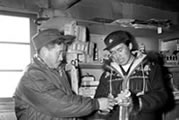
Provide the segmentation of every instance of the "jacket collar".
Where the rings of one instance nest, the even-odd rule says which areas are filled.
[[[115,71],[120,74],[120,75],[124,80],[123,84],[123,88],[127,88],[128,90],[129,86],[129,78],[130,76],[137,67],[142,64],[142,62],[146,57],[146,55],[144,54],[139,55],[141,56],[137,56],[130,69],[128,74],[126,75],[123,74],[122,70],[116,62],[111,62],[111,66],[113,69]]]
[[[35,56],[34,54],[33,61],[37,64],[42,68],[47,69],[48,69],[52,71],[56,70],[57,72],[58,70],[58,68],[50,68],[38,54],[36,54]]]

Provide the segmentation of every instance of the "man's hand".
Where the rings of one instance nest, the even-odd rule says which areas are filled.
[[[97,99],[99,103],[99,110],[107,112],[111,112],[109,111],[112,110],[114,106],[115,104],[116,106],[116,100],[109,98],[99,98]]]
[[[118,95],[115,99],[118,103],[118,105],[125,106],[130,106],[132,104],[131,93],[130,92],[126,90],[127,91],[124,91],[119,94]]]

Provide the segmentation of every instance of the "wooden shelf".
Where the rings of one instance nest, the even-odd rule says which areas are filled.
[[[77,22],[78,25],[83,25],[87,27],[89,29],[90,33],[95,34],[105,35],[108,34],[113,31],[119,30],[123,30],[131,32],[132,34],[136,36],[147,37],[147,36],[149,37],[153,36],[158,37],[157,30],[145,28],[140,28],[128,27],[124,27],[120,25],[116,24],[103,23],[91,21],[86,20],[82,20],[78,19]]]
[[[179,72],[179,65],[171,65],[173,64],[169,65],[171,64],[165,64],[167,65],[163,65],[168,68],[170,72]]]
[[[102,69],[103,65],[101,63],[97,62],[94,62],[90,63],[79,63],[79,66],[84,69]],[[171,69],[179,71],[179,65],[171,65],[167,64],[163,66],[170,68],[168,69]]]
[[[97,62],[92,62],[94,63],[79,63],[80,68],[85,69],[102,69],[102,65],[103,66],[101,63]]]
[[[78,25],[86,26],[91,34],[95,34],[104,35],[111,33],[113,31],[119,30],[123,30],[131,32],[134,36],[147,37],[159,38],[158,37],[157,29],[142,28],[137,28],[133,27],[125,26],[118,24],[102,23],[89,20],[85,20],[79,19],[68,17],[56,17],[48,20],[43,24],[39,26],[39,29],[56,28],[60,30],[64,30],[63,29],[64,24],[71,23],[69,22],[75,21],[77,22],[77,26]],[[62,29],[59,29],[60,28]]]
[[[167,67],[172,68],[179,68],[179,65],[171,64],[166,64],[163,66]]]
[[[167,64],[163,66],[166,66],[164,67],[173,68],[179,68],[179,65]]]

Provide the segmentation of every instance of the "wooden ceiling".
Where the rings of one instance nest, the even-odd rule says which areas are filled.
[[[107,2],[111,2],[111,4],[116,3],[122,2],[127,3],[131,3],[147,6],[160,9],[165,10],[177,12],[179,12],[179,0],[108,0],[103,1],[99,0],[96,0],[92,3],[97,3],[95,4],[101,3],[97,6],[100,6],[100,4],[105,3],[107,1]],[[64,9],[68,8],[75,4],[79,2],[87,1],[91,1],[89,0],[48,0],[49,7],[53,8]],[[85,2],[88,3],[90,2]],[[99,2],[100,1],[102,2]]]
[[[54,8],[64,10],[69,8],[76,4],[86,4],[86,6],[94,5],[99,7],[100,10],[100,6],[102,6],[107,3],[110,4],[118,4],[122,2],[123,3],[132,3],[134,4],[146,6],[160,9],[165,10],[177,12],[179,12],[179,0],[0,0],[0,7],[8,7],[23,8],[36,11],[40,8]],[[115,7],[121,7],[119,6],[112,6]]]
[[[24,2],[34,4],[39,7],[42,7],[47,8],[45,7],[60,9],[67,9],[75,4],[87,3],[87,5],[91,5],[88,3],[93,3],[100,7],[103,3],[105,4],[106,2],[109,3],[113,4],[118,3],[122,3],[120,2],[127,3],[131,3],[135,4],[142,5],[146,6],[160,9],[165,10],[177,12],[179,12],[179,0],[93,0],[95,1],[87,0],[30,0],[4,0],[6,1],[26,1]],[[3,1],[5,1],[3,0],[0,1],[0,2]]]

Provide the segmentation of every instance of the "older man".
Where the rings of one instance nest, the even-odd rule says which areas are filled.
[[[74,36],[65,35],[61,34],[58,30],[54,29],[48,29],[39,32],[33,37],[32,42],[36,50],[37,54],[34,56],[33,61],[30,65],[28,65],[15,92],[15,110],[18,120],[71,120],[74,118],[84,116],[90,114],[91,112],[99,110],[104,111],[110,111],[113,107],[115,103],[114,99],[102,98],[96,99],[92,99],[88,97],[84,97],[74,94],[73,93],[63,67],[62,66],[62,62],[67,49],[67,44],[72,43]]]

